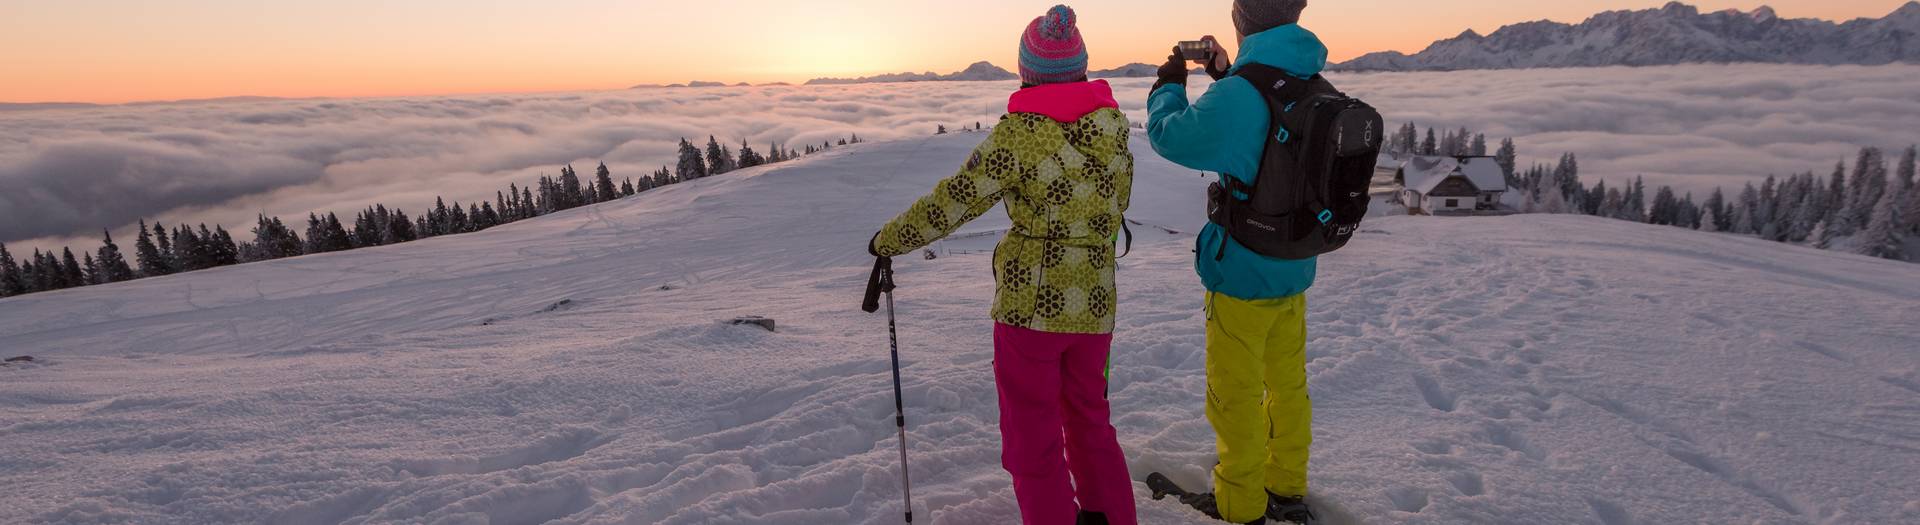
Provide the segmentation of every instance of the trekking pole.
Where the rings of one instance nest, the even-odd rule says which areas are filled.
[[[901,462],[901,478],[905,511],[905,522],[911,524],[913,520],[910,479],[908,465],[903,396],[900,374],[899,348],[893,298],[894,283],[890,257],[879,257],[876,262],[867,287],[863,310],[870,314],[878,309],[880,296],[884,294],[888,320],[893,386],[896,408],[896,422]]]

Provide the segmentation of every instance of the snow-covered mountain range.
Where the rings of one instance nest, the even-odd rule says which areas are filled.
[[[1920,62],[1920,1],[1913,1],[1880,19],[1863,18],[1841,23],[1815,19],[1782,19],[1768,6],[1749,12],[1731,10],[1703,13],[1695,6],[1674,2],[1658,9],[1602,12],[1578,24],[1538,21],[1505,26],[1484,37],[1471,29],[1454,38],[1436,42],[1423,51],[1410,55],[1392,51],[1369,54],[1335,66],[1335,70],[1374,71],[1502,69],[1548,67],[1641,66],[1692,63],[1762,62],[1829,65],[1906,63]]]
[[[944,81],[997,81],[1018,79],[1019,75],[984,61],[973,64],[961,71],[944,75],[931,72],[917,73],[907,72],[856,78],[818,78],[808,81],[805,85],[831,85],[877,83]]]
[[[862,247],[874,229],[959,166],[984,134],[953,134],[843,147],[795,161],[741,170],[469,234],[0,299],[0,358],[29,353],[36,361],[0,367],[0,523],[82,524],[693,523],[836,525],[899,523],[901,512],[885,319],[856,309],[870,260]],[[1919,266],[1725,235],[1590,217],[1530,215],[1474,218],[1374,217],[1348,248],[1324,258],[1310,298],[1308,368],[1315,406],[1313,497],[1327,523],[1912,523],[1920,513],[1910,482],[1920,466]],[[1000,456],[990,348],[991,240],[1010,222],[996,209],[933,249],[939,258],[901,257],[897,299],[916,514],[930,524],[1018,523]],[[1119,261],[1120,304],[1112,363],[1113,418],[1135,479],[1157,470],[1200,488],[1214,459],[1214,436],[1204,417],[1204,312],[1192,251],[1207,179],[1167,162],[1135,136],[1134,253]],[[1142,524],[1218,524],[1172,500],[1154,501],[1136,484]],[[776,317],[778,333],[721,322],[746,314]]]
[[[1102,78],[1149,78],[1157,76],[1158,66],[1144,63],[1132,63],[1111,69],[1089,71],[1089,77],[1097,79]]]

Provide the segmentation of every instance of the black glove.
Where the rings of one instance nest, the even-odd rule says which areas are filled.
[[[1230,59],[1223,57],[1216,59],[1210,58],[1205,65],[1205,71],[1213,80],[1218,81],[1224,79],[1232,68]],[[1216,69],[1216,62],[1226,62],[1225,68]]]
[[[1165,64],[1160,67],[1157,73],[1158,80],[1150,92],[1155,91],[1165,85],[1175,84],[1185,86],[1189,72],[1186,61],[1183,57],[1180,49],[1176,46]]]

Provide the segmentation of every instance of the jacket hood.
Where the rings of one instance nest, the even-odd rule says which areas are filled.
[[[1106,108],[1119,108],[1109,83],[1104,80],[1095,80],[1088,82],[1078,82],[1040,85],[1015,92],[1009,99],[1008,113],[1026,113],[1039,114],[1061,123],[1073,123],[1094,112]]]
[[[1245,64],[1256,63],[1281,69],[1298,77],[1306,78],[1321,73],[1327,65],[1328,49],[1315,34],[1297,24],[1291,24],[1274,28],[1245,38],[1231,72],[1237,72]]]

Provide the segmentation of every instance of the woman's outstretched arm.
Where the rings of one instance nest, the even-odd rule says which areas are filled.
[[[1003,173],[1011,169],[1013,153],[999,147],[994,137],[990,137],[978,146],[960,172],[939,182],[932,193],[920,199],[908,210],[885,225],[872,240],[870,250],[877,256],[897,256],[922,248],[950,234],[961,226],[989,210],[998,203],[1004,190]]]

